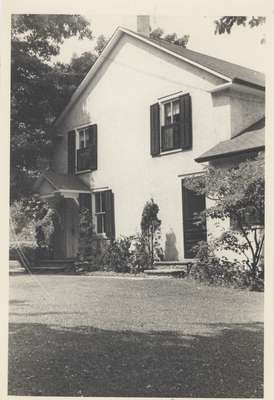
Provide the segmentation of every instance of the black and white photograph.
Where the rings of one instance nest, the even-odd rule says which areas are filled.
[[[6,98],[9,126],[3,133],[8,136],[9,176],[7,217],[9,221],[7,281],[8,291],[7,398],[21,399],[25,396],[55,397],[232,398],[265,398],[266,357],[273,359],[273,346],[264,349],[266,268],[269,259],[265,221],[270,222],[271,213],[265,213],[266,171],[269,160],[265,127],[268,123],[265,102],[269,48],[267,12],[254,13],[245,6],[245,16],[223,12],[206,13],[206,8],[186,12],[178,1],[161,8],[162,2],[148,2],[143,8],[119,7],[112,1],[103,13],[98,2],[81,7],[76,9],[17,11],[13,8],[7,20],[9,49],[7,78],[10,95]]]

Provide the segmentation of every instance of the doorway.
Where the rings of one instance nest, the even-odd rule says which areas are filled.
[[[199,220],[198,214],[205,209],[205,195],[199,195],[192,191],[184,187],[184,182],[182,179],[182,191],[183,213],[183,223],[184,245],[184,258],[193,258],[195,255],[193,251],[193,247],[200,241],[207,241],[207,234],[206,223],[202,224],[196,224]]]

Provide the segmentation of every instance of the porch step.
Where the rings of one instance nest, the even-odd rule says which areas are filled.
[[[33,266],[32,269],[33,272],[70,272],[74,271],[74,264],[75,260],[73,259],[55,259],[53,260],[40,260],[37,266]]]
[[[193,264],[198,260],[194,259],[182,259],[184,260],[172,261],[155,261],[153,265],[153,267],[157,268],[164,267],[179,267],[186,266],[190,264]]]
[[[154,262],[153,267],[150,269],[145,270],[144,273],[148,275],[167,276],[182,276],[182,277],[189,273],[193,264],[194,264],[196,260],[194,259],[184,259],[186,260],[172,261],[160,261]]]
[[[159,269],[154,269],[144,270],[144,272],[146,275],[165,276],[184,276],[186,275],[186,271],[185,268],[163,268]]]

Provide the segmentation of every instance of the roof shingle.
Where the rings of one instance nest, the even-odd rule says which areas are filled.
[[[240,134],[229,140],[223,141],[219,143],[203,154],[194,160],[198,162],[203,162],[218,158],[224,157],[232,154],[236,154],[250,151],[263,149],[265,146],[265,118],[263,118],[254,124],[240,133]]]
[[[263,73],[226,61],[204,54],[167,42],[163,40],[144,37],[143,35],[132,32],[136,35],[143,39],[150,41],[150,42],[175,53],[192,61],[227,77],[235,81],[257,85],[261,87],[265,87],[265,76]]]
[[[79,177],[75,176],[66,175],[62,174],[58,174],[52,171],[46,171],[42,174],[41,178],[44,178],[53,185],[56,190],[60,190],[81,191],[90,191],[89,187],[83,183],[83,182]]]

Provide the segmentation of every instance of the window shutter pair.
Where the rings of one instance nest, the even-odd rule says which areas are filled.
[[[97,158],[98,160],[97,151],[97,124],[96,124],[89,126],[89,154],[90,162],[89,166],[90,170],[96,170],[97,168]],[[76,170],[76,134],[74,130],[73,130],[69,132],[68,133],[68,166],[67,170],[69,175],[74,175]]]
[[[112,191],[108,189],[105,193],[106,207],[106,234],[109,239],[114,240],[115,238],[115,224],[114,205],[114,195]]]
[[[112,191],[108,190],[103,193],[105,193],[106,221],[106,234],[109,239],[114,240],[115,238],[115,226],[114,205],[114,195]],[[87,209],[90,211],[92,210],[92,197],[90,193],[80,193],[79,196],[79,208],[80,210]]]
[[[191,98],[189,94],[185,94],[179,97],[180,107],[180,147],[184,150],[191,149],[192,145],[192,119]],[[151,139],[151,155],[156,156],[160,154],[160,136],[161,132],[160,113],[160,106],[158,102],[150,106],[150,117]]]

